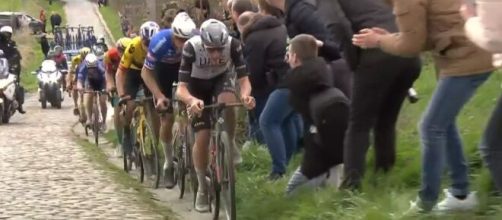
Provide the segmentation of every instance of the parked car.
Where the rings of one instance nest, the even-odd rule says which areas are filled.
[[[39,20],[23,12],[0,12],[0,27],[5,25],[9,25],[13,27],[15,29],[19,29],[23,27],[28,27],[34,33],[40,32],[42,29],[43,23]]]

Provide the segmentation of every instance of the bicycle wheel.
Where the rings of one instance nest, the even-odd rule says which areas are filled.
[[[92,128],[94,136],[94,140],[97,147],[99,146],[99,141],[100,123],[100,119],[99,121],[100,115],[99,106],[99,101],[97,102],[95,102],[93,108],[93,128]],[[99,96],[96,96],[95,99],[99,99]]]
[[[142,140],[142,145],[141,145],[143,160],[143,166],[146,167],[149,172],[147,172],[148,177],[151,187],[155,189],[159,187],[160,177],[160,165],[157,145],[153,131],[152,127],[147,123],[145,123],[144,136]]]
[[[179,130],[180,129],[178,129],[173,136],[173,146],[175,150],[176,163],[175,164],[176,169],[174,170],[176,171],[175,176],[175,180],[177,184],[180,191],[179,198],[180,199],[182,199],[184,195],[185,189],[185,178],[186,174],[185,167],[185,156],[183,152],[184,150],[184,144],[186,144],[182,141],[184,140],[183,136]]]
[[[210,211],[213,212],[213,218],[214,220],[218,220],[219,218],[220,209],[221,205],[221,186],[218,180],[217,172],[216,168],[216,164],[212,163],[209,167],[208,172],[209,184],[208,188],[209,192],[208,194],[210,203]]]
[[[221,172],[220,181],[221,187],[221,191],[224,210],[225,208],[226,219],[231,220],[236,220],[236,213],[235,190],[235,171],[233,159],[233,151],[234,149],[226,132],[222,131],[220,134],[218,144],[219,150],[217,158],[218,158],[220,167],[219,168]]]

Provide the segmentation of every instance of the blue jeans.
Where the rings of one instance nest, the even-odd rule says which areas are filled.
[[[266,144],[267,144],[272,160],[272,172],[282,174],[286,173],[286,167],[291,157],[296,150],[299,135],[298,132],[298,121],[299,115],[293,111],[292,107],[289,105],[288,100],[290,92],[286,89],[277,89],[270,94],[259,120],[259,124]]]
[[[266,97],[255,97],[256,105],[252,112],[251,111],[248,115],[249,124],[248,125],[248,138],[255,141],[260,144],[264,144],[264,140],[263,135],[260,129],[259,123],[259,119],[262,112],[264,108],[268,98],[268,96],[264,96]]]
[[[502,192],[502,132],[502,95],[498,101],[497,105],[489,120],[483,136],[482,142],[480,146],[481,155],[485,163],[491,174],[497,188],[499,192]]]
[[[419,195],[424,210],[430,210],[437,203],[441,185],[441,175],[444,167],[445,159],[450,170],[449,174],[452,182],[449,192],[456,197],[469,194],[468,171],[467,163],[463,153],[462,142],[455,121],[462,108],[469,100],[473,95],[479,86],[485,82],[491,73],[485,73],[476,75],[452,77],[445,77],[440,79],[426,111],[423,116],[420,127],[420,133],[422,145],[422,185]]]

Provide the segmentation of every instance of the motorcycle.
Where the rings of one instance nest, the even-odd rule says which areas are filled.
[[[47,106],[47,101],[52,105],[50,106],[60,109],[63,99],[63,90],[62,85],[63,75],[61,71],[57,69],[56,62],[52,60],[46,60],[42,62],[42,65],[39,71],[32,73],[37,75],[39,86],[38,90],[39,96],[39,101],[41,102],[41,106],[44,110]]]
[[[6,59],[0,59],[0,124],[4,123],[7,124],[12,116],[16,111],[18,107],[18,104],[15,98],[16,88],[16,83],[17,79],[16,75],[9,72],[7,68],[1,68],[8,66]]]

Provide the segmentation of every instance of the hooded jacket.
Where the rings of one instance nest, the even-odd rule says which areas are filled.
[[[283,78],[289,68],[288,64],[284,61],[287,44],[287,34],[286,27],[276,17],[259,14],[255,14],[251,19],[249,23],[242,27],[242,37],[244,45],[243,49],[243,53],[250,75],[250,79],[253,89],[252,91],[254,96],[266,96],[274,89],[278,87],[282,87]]]
[[[324,59],[320,57],[317,57],[312,59],[304,61],[301,66],[299,66],[291,70],[286,79],[286,86],[290,89],[291,93],[289,101],[293,108],[305,118],[311,119],[309,106],[310,96],[333,86],[332,85],[333,80],[329,69],[327,68],[327,64]]]

